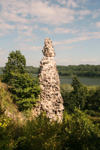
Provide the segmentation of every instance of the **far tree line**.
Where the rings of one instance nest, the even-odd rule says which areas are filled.
[[[74,75],[82,77],[100,77],[100,65],[93,65],[85,64],[87,65],[79,64],[81,65],[76,65],[62,66],[57,66],[57,68],[59,75],[64,76],[72,76]],[[32,73],[37,74],[39,73],[39,69],[41,69],[39,67],[27,66],[25,68],[28,73]],[[5,67],[0,67],[0,73],[2,73],[2,71],[4,68]]]

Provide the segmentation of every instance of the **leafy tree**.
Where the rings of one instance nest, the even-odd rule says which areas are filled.
[[[77,94],[79,90],[82,86],[82,83],[78,80],[77,76],[75,76],[74,75],[73,80],[71,84],[74,89],[74,90]]]
[[[82,84],[78,79],[75,75],[71,84],[74,90],[74,92],[73,90],[71,94],[73,95],[73,100],[75,100],[75,103],[78,108],[79,106],[79,109],[83,109],[85,105],[85,102],[87,94],[87,88],[84,86]]]
[[[38,94],[39,96],[40,90],[39,83],[37,77],[36,79],[32,77],[27,73],[22,73],[24,74],[18,73],[12,73],[13,79],[12,77],[11,82],[12,88],[11,86],[10,90],[13,95],[13,99],[16,104],[17,104],[20,111],[30,108],[32,108],[33,105],[35,105],[35,103],[38,99]]]
[[[12,78],[12,72],[14,72],[19,73],[17,72],[22,73],[26,72],[25,71],[26,64],[26,60],[24,56],[21,54],[20,50],[16,50],[15,52],[13,51],[9,54],[8,58],[8,62],[7,62],[3,71],[3,82],[9,83]]]

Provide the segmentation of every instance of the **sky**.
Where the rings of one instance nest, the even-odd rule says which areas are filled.
[[[100,0],[0,0],[0,67],[4,66],[8,59],[9,53],[16,50],[20,50],[25,57],[27,66],[39,67],[40,62],[43,58],[42,50],[44,45],[44,39],[48,37],[51,39],[56,53],[55,60],[57,65],[62,65],[66,66],[71,65],[87,64],[96,65],[100,65]]]

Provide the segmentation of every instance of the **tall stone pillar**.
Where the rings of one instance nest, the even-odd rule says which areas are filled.
[[[52,120],[56,120],[61,121],[63,116],[63,109],[64,111],[63,100],[60,91],[60,82],[58,73],[56,67],[56,62],[54,61],[55,51],[54,53],[54,48],[50,39],[46,38],[44,42],[44,46],[42,51],[44,56],[40,63],[40,67],[39,80],[41,89],[40,98],[41,100],[39,101],[38,110],[40,114],[42,111],[46,111],[47,117],[49,117],[51,121]]]

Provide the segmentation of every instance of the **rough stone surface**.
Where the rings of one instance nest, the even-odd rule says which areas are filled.
[[[54,60],[55,53],[54,50],[52,43],[52,41],[50,39],[46,38],[44,42],[44,46],[42,51],[44,55],[44,56],[40,63],[40,67],[39,80],[41,89],[40,100],[38,105],[36,109],[37,114],[39,114],[43,111],[46,111],[47,117],[48,117],[52,120],[57,120],[57,118],[60,122],[62,119],[64,107],[63,104],[63,100],[60,91],[60,82],[58,73],[56,67],[56,62]]]

